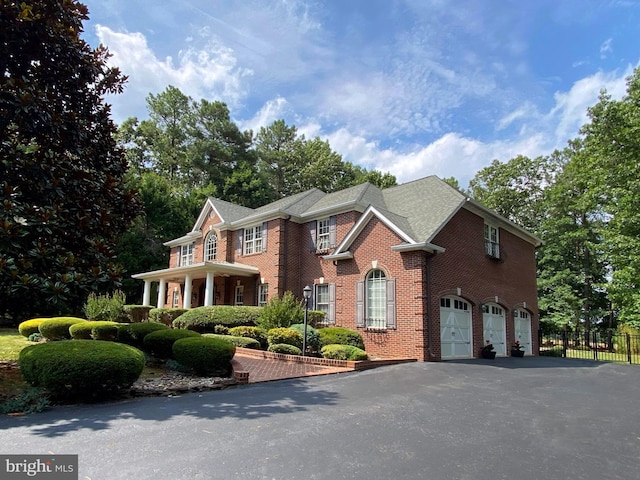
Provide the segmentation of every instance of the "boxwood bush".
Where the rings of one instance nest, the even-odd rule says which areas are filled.
[[[68,342],[55,342],[43,343],[26,347],[20,352],[19,359],[20,369],[26,381],[32,385],[47,390],[54,398],[69,400],[97,400],[114,396],[126,391],[140,375],[144,367],[145,357],[141,351],[129,346],[112,342],[88,340],[76,340]]]
[[[259,327],[247,326],[241,326],[239,327],[235,327],[228,330],[228,334],[234,336],[250,338],[254,339],[258,341],[261,349],[266,349],[268,345],[267,340],[267,331]]]
[[[193,370],[196,374],[204,376],[214,375],[227,376],[231,374],[231,361],[235,353],[236,347],[230,342],[224,339],[201,336],[196,337],[179,339],[173,345],[173,355],[176,361],[182,365]]]
[[[173,328],[185,328],[203,333],[213,333],[216,325],[223,325],[230,328],[238,326],[255,326],[257,318],[261,311],[262,307],[244,306],[204,306],[191,309],[181,315],[173,321]]]
[[[73,317],[53,317],[42,322],[39,326],[39,332],[48,340],[59,340],[70,339],[72,338],[69,330],[72,325],[88,321],[84,319]]]
[[[365,349],[364,342],[359,332],[341,327],[327,327],[318,329],[317,331],[320,337],[321,346],[336,344],[349,345],[354,346],[363,350]]]
[[[292,355],[302,355],[302,350],[299,348],[292,345],[286,344],[273,344],[268,347],[269,352],[285,354]]]
[[[91,336],[93,340],[115,341],[117,338],[118,329],[122,324],[114,322],[93,322],[98,324],[93,326],[91,332]]]
[[[295,330],[288,328],[279,327],[271,329],[267,333],[267,339],[269,346],[277,344],[286,344],[294,346],[301,350],[302,346],[302,334]]]
[[[333,344],[335,345],[327,345],[321,348],[321,353],[324,358],[355,361],[365,360],[369,359],[367,353],[362,349],[349,345]]]
[[[121,326],[118,330],[116,339],[118,342],[127,344],[142,349],[144,337],[151,332],[170,328],[165,325],[158,323],[144,322],[146,323],[135,323]]]
[[[309,325],[307,325],[306,342],[308,350],[309,349],[313,352],[319,351],[320,347],[320,337],[316,329]],[[288,327],[297,331],[304,336],[304,324],[295,324]]]
[[[35,333],[39,333],[39,325],[50,318],[36,318],[27,320],[20,323],[18,327],[19,333],[23,336],[28,338],[30,336]]]
[[[70,336],[74,339],[88,339],[115,340],[117,332],[118,323],[107,321],[87,321],[74,324],[69,327]],[[96,336],[103,332],[97,331],[95,336],[93,333],[93,329],[97,327],[101,327],[103,326],[109,326],[102,335],[104,338],[97,338]]]
[[[228,341],[237,347],[261,350],[261,344],[256,340],[252,338],[235,336],[228,335],[212,334],[203,334],[204,336],[213,338],[217,338]]]
[[[152,332],[146,335],[143,340],[143,347],[144,351],[155,357],[162,359],[168,359],[173,358],[172,348],[175,341],[182,338],[194,337],[201,336],[198,333],[190,330],[172,329],[167,328]]]
[[[173,321],[181,315],[188,311],[188,309],[180,308],[154,308],[149,311],[149,322],[161,323],[169,326],[173,326]]]

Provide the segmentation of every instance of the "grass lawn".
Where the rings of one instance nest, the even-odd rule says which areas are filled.
[[[17,361],[20,352],[24,347],[34,344],[18,332],[17,328],[0,328],[0,361]],[[0,368],[0,401],[4,398],[13,396],[22,393],[27,386],[19,370],[15,368],[3,368]]]

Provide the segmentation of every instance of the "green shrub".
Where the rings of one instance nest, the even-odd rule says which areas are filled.
[[[208,337],[221,339],[230,342],[237,347],[253,349],[257,350],[261,350],[261,344],[256,340],[251,338],[235,336],[228,335],[212,334],[201,334],[204,336]]]
[[[29,387],[20,394],[15,397],[11,398],[0,404],[0,414],[6,414],[15,413],[26,414],[39,413],[43,411],[48,407],[50,403],[45,392],[39,388],[33,387]]]
[[[626,334],[630,334],[630,344],[631,354],[636,355],[640,355],[640,343],[638,339],[640,335],[640,331],[632,326],[623,324],[619,324],[617,330],[618,335],[614,336],[615,340],[615,352],[622,354],[628,354],[628,351],[626,339]]]
[[[302,355],[302,350],[295,346],[287,344],[273,344],[268,347],[269,352],[285,354],[292,355]]]
[[[19,333],[23,336],[28,338],[30,336],[35,333],[39,333],[39,325],[50,318],[34,318],[20,323],[18,327]]]
[[[315,328],[315,327],[322,326],[323,323],[326,322],[326,312],[322,311],[313,310],[309,310],[307,317],[307,323]]]
[[[367,353],[362,349],[349,345],[335,344],[333,345],[327,345],[321,348],[321,353],[324,358],[355,361],[365,360],[369,359]]]
[[[144,323],[137,323],[122,325],[118,330],[116,340],[121,343],[123,343],[142,349],[143,347],[143,341],[145,336],[150,333],[158,330],[169,329],[166,325],[155,323],[146,322]]]
[[[320,337],[321,346],[331,345],[335,344],[350,345],[364,350],[365,348],[363,339],[359,332],[341,327],[327,327],[318,329],[317,331]]]
[[[267,304],[263,307],[261,312],[257,320],[257,324],[265,330],[269,330],[280,327],[288,327],[293,324],[300,323],[304,320],[304,311],[301,301],[296,299],[292,292],[288,291],[281,297],[274,297],[269,300]]]
[[[214,333],[216,334],[223,335],[229,335],[229,328],[223,325],[215,325],[214,329]]]
[[[152,308],[151,306],[139,305],[123,305],[123,311],[125,318],[123,321],[129,323],[139,323],[144,322],[149,320],[149,313]]]
[[[39,326],[39,332],[48,340],[55,340],[72,339],[69,330],[72,325],[83,322],[87,322],[87,320],[74,317],[53,317],[42,322]]]
[[[75,340],[70,342],[55,342],[43,343],[26,347],[20,352],[19,359],[20,369],[26,381],[32,385],[47,390],[54,398],[80,400],[96,400],[113,396],[123,392],[130,387],[142,372],[145,362],[145,356],[141,351],[126,345],[116,343],[90,340]]]
[[[154,308],[149,311],[149,322],[161,323],[168,326],[172,326],[174,320],[189,310],[190,309],[178,308]]]
[[[143,340],[143,345],[144,351],[155,357],[162,359],[167,359],[172,358],[173,354],[172,351],[173,343],[179,339],[198,336],[201,335],[196,332],[188,330],[172,329],[167,328],[152,332],[145,336]]]
[[[260,348],[266,349],[268,345],[267,338],[267,332],[260,327],[246,326],[242,326],[238,327],[235,327],[228,330],[228,335],[250,338],[254,339],[259,342]]]
[[[236,347],[230,342],[224,339],[201,336],[197,337],[178,339],[173,345],[173,356],[178,363],[193,370],[196,374],[205,376],[210,375],[215,375],[228,376],[231,372],[231,361],[235,353]]]
[[[30,335],[29,335],[28,339],[31,343],[32,342],[36,343],[41,341],[43,337],[42,336],[40,333],[34,333]]]
[[[91,331],[91,335],[92,339],[96,340],[111,341],[115,341],[117,338],[118,329],[122,324],[114,322],[91,322],[95,324]]]
[[[69,327],[69,333],[73,339],[87,339],[114,340],[117,332],[118,323],[107,321],[87,321],[74,324]],[[103,326],[108,326],[103,335],[107,338],[97,338],[93,331],[97,327],[101,327]]]
[[[216,325],[223,325],[229,328],[239,326],[254,326],[262,307],[240,306],[204,306],[191,309],[181,315],[173,321],[173,328],[185,328],[196,331],[200,333],[214,333]]]
[[[269,330],[267,333],[267,340],[269,346],[277,344],[286,344],[294,346],[300,349],[302,348],[302,334],[295,330],[288,328],[279,327]]]
[[[316,329],[307,324],[306,342],[307,348],[313,352],[319,351],[320,347],[320,337]],[[297,331],[304,336],[304,324],[295,324],[288,328],[290,328]]]
[[[124,311],[124,306],[126,302],[126,295],[121,291],[117,290],[111,295],[107,294],[103,295],[90,294],[84,306],[84,312],[88,320],[110,321],[117,322],[126,321],[127,318]]]

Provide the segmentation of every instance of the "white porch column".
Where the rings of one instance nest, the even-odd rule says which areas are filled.
[[[150,291],[151,281],[149,280],[144,280],[143,301],[143,305],[147,306],[151,306],[150,299]]]
[[[186,274],[185,277],[184,298],[183,299],[183,308],[188,309],[186,308],[191,308],[192,283],[192,279],[191,275]]]
[[[160,279],[159,284],[158,296],[157,301],[157,308],[163,308],[165,303],[166,297],[166,289],[167,283],[165,279]]]
[[[213,306],[214,286],[214,272],[207,272],[206,276],[205,293],[204,306]]]

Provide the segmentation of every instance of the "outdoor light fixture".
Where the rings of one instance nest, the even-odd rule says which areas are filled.
[[[303,336],[302,355],[305,356],[306,354],[307,332],[307,329],[309,300],[312,292],[312,288],[308,285],[303,288],[303,295],[305,303],[304,323],[303,328]]]

